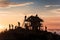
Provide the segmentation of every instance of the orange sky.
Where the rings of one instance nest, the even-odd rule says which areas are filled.
[[[34,1],[31,0],[29,1],[27,0],[25,1],[26,0],[22,1],[22,0],[11,0],[10,2],[9,0],[0,0],[0,31],[4,30],[9,27],[8,26],[9,24],[14,24],[14,25],[17,25],[17,23],[18,21],[21,22],[21,25],[22,25],[23,21],[25,15],[30,16],[30,15],[36,15],[37,14],[39,15],[39,17],[41,17],[44,21],[43,23],[44,23],[44,25],[46,25],[48,27],[48,29],[60,29],[60,5],[57,5],[58,2],[60,3],[59,1],[57,2],[54,1],[54,4],[52,3],[52,0],[50,2],[46,1],[43,0],[43,1],[41,0],[38,1],[37,0]],[[49,5],[46,4],[50,3]],[[51,2],[51,3],[50,2]],[[56,3],[56,4],[55,3]],[[53,5],[52,4],[53,4]],[[55,5],[54,4],[55,4]]]
[[[13,26],[17,25],[18,20],[20,23],[21,21],[21,27],[24,19],[24,17],[25,15],[23,14],[18,15],[20,16],[16,15],[11,15],[5,16],[7,15],[1,15],[0,20],[0,29],[1,31],[6,29],[7,28],[8,30],[8,25],[11,24],[15,25]],[[59,17],[44,17],[40,15],[38,16],[44,20],[43,25],[44,23],[44,27],[45,25],[49,28],[47,29],[60,29],[60,21]],[[29,14],[26,16],[30,16],[32,14]],[[34,15],[33,13],[32,16],[33,15]]]
[[[60,29],[60,21],[59,17],[47,17],[49,18],[44,18],[45,23],[44,21],[44,23],[48,28],[49,29]]]

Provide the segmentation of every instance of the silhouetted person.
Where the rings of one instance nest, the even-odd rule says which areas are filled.
[[[11,29],[11,25],[9,23],[9,31]]]
[[[4,30],[7,31],[7,29]]]
[[[18,22],[18,27],[20,27],[20,22]]]
[[[11,27],[12,25],[12,30],[14,26],[12,23]]]
[[[26,19],[27,19],[27,17],[26,15],[24,21],[25,25],[24,25],[26,30],[30,30],[29,29],[28,23]]]
[[[47,27],[45,25],[45,31],[47,31]]]
[[[28,24],[26,22],[25,24],[25,29],[28,30],[29,30]]]
[[[56,32],[53,33],[56,35]]]
[[[26,15],[24,21],[26,21],[27,16]]]
[[[17,27],[18,26],[15,26],[15,30]]]
[[[38,14],[36,14],[36,17],[38,17]]]

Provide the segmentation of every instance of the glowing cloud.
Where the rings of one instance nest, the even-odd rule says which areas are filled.
[[[45,5],[44,8],[49,9],[55,9],[60,8],[60,5]]]
[[[5,7],[13,7],[24,6],[32,4],[35,4],[32,2],[28,2],[22,3],[10,2],[8,1],[10,0],[0,0],[0,8]]]
[[[52,5],[46,5],[43,7],[47,8],[51,6]]]
[[[31,2],[26,2],[28,3],[17,4],[13,5],[9,5],[9,7],[16,7],[21,6],[25,6],[30,5],[35,3]]]
[[[7,0],[0,0],[0,7],[5,7],[9,4]]]
[[[45,7],[55,7],[53,6],[57,7],[60,6],[60,5],[45,5]]]

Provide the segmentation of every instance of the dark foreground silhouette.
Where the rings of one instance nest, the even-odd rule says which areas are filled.
[[[16,28],[18,29],[6,31],[1,33],[0,36],[0,40],[60,40],[60,36],[56,34],[54,34],[50,32],[43,31],[39,31],[35,32],[37,31],[26,30],[22,28]]]
[[[14,25],[12,24],[13,25],[9,24],[9,30],[5,30],[5,31],[0,33],[0,40],[60,40],[60,35],[59,35],[55,33],[57,32],[53,33],[47,31],[47,27],[45,27],[45,30],[41,30],[42,25],[41,21],[42,22],[44,21],[38,17],[38,15],[34,16],[31,16],[27,18],[26,17],[25,15],[24,25],[25,23],[24,27],[26,28],[21,28],[20,26],[20,22],[18,22],[18,26],[15,26],[15,29],[13,29]],[[12,30],[11,28],[12,26]]]

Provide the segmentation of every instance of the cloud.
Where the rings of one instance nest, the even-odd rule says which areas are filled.
[[[0,8],[5,7],[15,7],[22,6],[26,6],[31,4],[35,4],[32,2],[27,2],[21,3],[11,2],[8,0],[0,0]]]
[[[51,5],[46,5],[43,7],[47,8],[52,6]]]
[[[20,4],[9,5],[9,7],[16,7],[21,6],[25,6],[30,5],[35,3],[32,2],[28,2]]]
[[[60,16],[60,8],[58,9],[54,9],[50,10],[50,13],[53,13],[58,16],[59,14]]]
[[[7,1],[9,0],[0,0],[0,2]]]
[[[60,5],[45,5],[44,8],[49,10],[54,9],[60,9]]]
[[[9,5],[9,4],[8,0],[0,0],[0,7],[5,7]]]
[[[45,5],[46,9],[48,7],[60,7],[60,5]]]
[[[60,5],[45,5],[44,7],[49,14],[53,14],[49,16],[52,16],[54,15],[56,17],[60,17]]]

